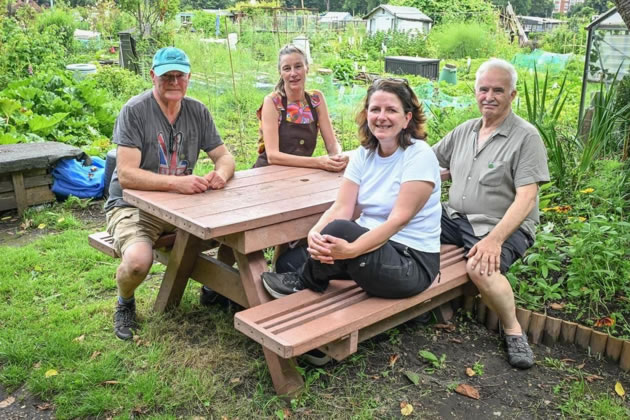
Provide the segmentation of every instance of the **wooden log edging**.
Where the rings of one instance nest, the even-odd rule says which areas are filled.
[[[623,340],[585,326],[521,308],[516,308],[516,315],[522,329],[528,336],[530,343],[537,344],[541,343],[549,347],[559,344],[574,344],[588,351],[592,354],[605,356],[619,365],[620,369],[626,372],[630,371],[630,340]],[[483,324],[490,330],[496,331],[498,322],[497,315],[484,304],[480,298],[465,301],[464,307],[469,308],[473,306],[472,318]]]

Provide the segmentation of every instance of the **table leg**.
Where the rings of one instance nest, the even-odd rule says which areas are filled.
[[[171,307],[179,305],[187,284],[188,279],[193,269],[202,245],[202,240],[191,234],[182,230],[177,230],[176,238],[168,259],[167,267],[154,306],[154,310],[161,313],[167,310]]]
[[[250,307],[256,306],[271,300],[264,287],[260,278],[261,273],[267,270],[267,265],[262,251],[258,251],[245,255],[239,253],[238,251],[234,250],[234,254],[238,265],[241,279],[248,301]],[[301,375],[297,372],[295,359],[285,359],[280,357],[271,351],[263,347],[265,357],[276,393],[280,395],[295,395],[302,387],[304,382]]]

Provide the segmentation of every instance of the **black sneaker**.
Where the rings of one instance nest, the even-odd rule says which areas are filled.
[[[507,346],[508,362],[514,367],[521,369],[526,369],[531,368],[534,364],[534,355],[528,343],[526,334],[524,332],[521,336],[513,335],[505,335],[505,341]]]
[[[296,272],[283,273],[265,272],[261,275],[263,284],[269,294],[275,298],[280,298],[305,289],[304,285]]]
[[[138,325],[136,319],[135,303],[130,305],[117,304],[116,310],[114,316],[114,330],[117,337],[123,340],[128,340],[133,338],[134,330],[138,329]]]
[[[200,304],[203,306],[209,306],[216,302],[219,296],[220,296],[218,293],[211,289],[206,286],[202,286],[200,292]]]

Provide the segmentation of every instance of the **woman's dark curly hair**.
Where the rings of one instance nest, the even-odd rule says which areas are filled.
[[[405,79],[377,79],[369,88],[364,102],[363,107],[356,117],[358,128],[359,139],[362,146],[373,151],[377,149],[379,144],[378,140],[371,132],[368,126],[367,118],[369,105],[371,97],[375,92],[380,91],[388,92],[397,96],[402,103],[404,113],[411,112],[412,117],[408,124],[406,129],[401,130],[398,140],[398,145],[404,149],[411,144],[411,138],[426,140],[427,134],[425,128],[426,117],[423,111],[422,106],[414,92],[410,87]]]

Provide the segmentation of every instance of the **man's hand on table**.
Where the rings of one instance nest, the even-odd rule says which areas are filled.
[[[209,181],[208,182],[208,189],[220,189],[224,188],[226,184],[226,180],[225,179],[218,171],[212,171],[204,176],[205,180]]]
[[[186,175],[184,176],[175,176],[173,182],[173,187],[174,191],[184,194],[194,194],[204,192],[209,188],[209,184],[208,180],[202,177],[195,175]]]

